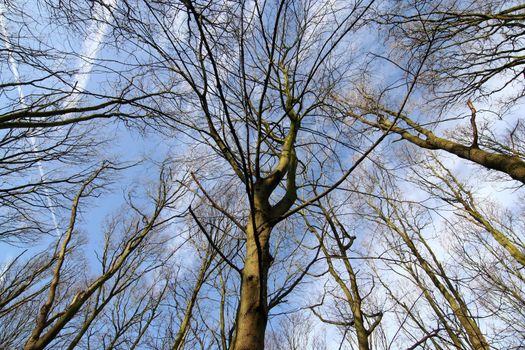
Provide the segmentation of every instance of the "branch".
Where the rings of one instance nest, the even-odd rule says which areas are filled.
[[[242,270],[227,258],[217,246],[210,235],[209,235],[207,231],[196,216],[191,207],[189,205],[188,209],[191,215],[199,227],[202,232],[203,232],[210,244],[213,248],[227,264],[231,267],[241,275],[242,275]]]
[[[472,148],[479,148],[478,141],[478,130],[476,124],[476,113],[477,111],[474,106],[470,99],[466,101],[469,108],[471,111],[471,117],[470,121],[471,123],[473,135],[473,141],[471,147]]]

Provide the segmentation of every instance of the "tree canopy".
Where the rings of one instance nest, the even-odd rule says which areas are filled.
[[[495,0],[392,1],[388,0],[162,1],[130,0],[64,1],[10,1],[0,7],[0,151],[0,249],[6,253],[0,264],[0,349],[211,349],[234,350],[273,349],[518,349],[525,340],[525,252],[523,190],[525,179],[525,128],[521,115],[524,88],[525,6],[519,2]]]

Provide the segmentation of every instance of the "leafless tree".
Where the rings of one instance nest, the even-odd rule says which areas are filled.
[[[491,0],[487,1],[446,1],[437,2],[425,1],[405,1],[392,3],[392,7],[388,7],[379,20],[388,27],[392,45],[398,57],[402,55],[419,58],[431,43],[430,57],[426,59],[424,70],[420,82],[426,85],[434,96],[449,103],[454,101],[463,103],[467,100],[483,97],[493,97],[510,86],[516,89],[507,96],[508,102],[514,102],[522,97],[524,92],[521,82],[525,62],[522,57],[523,49],[523,22],[525,17],[523,4],[518,1]]]
[[[106,0],[69,2],[46,0],[37,9],[9,3],[2,8],[3,75],[1,79],[0,138],[0,241],[31,246],[33,238],[57,231],[46,253],[26,252],[8,262],[0,272],[0,341],[13,348],[202,349],[218,348],[223,350],[321,348],[329,345],[313,335],[317,322],[342,334],[340,346],[363,349],[382,348],[483,349],[518,346],[523,328],[523,247],[522,223],[515,212],[491,210],[438,156],[449,153],[479,165],[491,174],[500,173],[524,184],[523,124],[519,119],[501,134],[493,130],[482,105],[513,85],[521,88],[523,5],[498,1],[336,1],[285,0],[265,1],[186,1]],[[95,260],[81,254],[86,241],[78,227],[81,212],[111,181],[100,176],[126,166],[101,160],[111,141],[96,134],[101,129],[115,130],[132,125],[138,127],[159,144],[177,141],[176,155],[163,163],[159,178],[150,181],[155,189],[130,191],[126,208],[107,223]],[[95,44],[105,50],[103,57],[54,40],[95,33]],[[32,17],[34,13],[45,14],[48,27],[65,33],[43,38],[34,33],[43,25]],[[504,106],[515,107],[523,94],[522,88]],[[382,75],[385,63],[397,68],[391,76]],[[439,236],[454,239],[452,246],[439,245]],[[371,29],[386,47],[369,40]],[[455,121],[453,132],[444,131],[448,121]],[[412,199],[412,190],[431,199]],[[395,137],[409,142],[383,144]],[[96,86],[84,85],[88,74]],[[70,217],[64,230],[59,219]]]
[[[269,308],[268,291],[269,270],[274,259],[270,253],[271,234],[277,224],[324,195],[305,192],[304,202],[295,207],[299,187],[308,191],[309,182],[299,184],[297,178],[298,171],[307,173],[317,166],[326,167],[315,158],[315,151],[323,149],[323,141],[314,138],[321,135],[335,147],[326,153],[334,154],[335,148],[348,149],[347,145],[317,131],[316,124],[325,122],[333,132],[351,134],[352,130],[343,124],[340,131],[330,123],[338,123],[329,104],[330,92],[345,79],[346,73],[341,70],[345,63],[338,63],[342,48],[340,44],[348,41],[349,36],[361,27],[364,14],[369,10],[373,2],[338,3],[322,5],[307,1],[279,1],[274,3],[244,2],[193,2],[171,3],[163,2],[123,1],[113,13],[113,31],[116,45],[141,48],[133,59],[154,68],[150,79],[172,91],[179,91],[179,98],[161,99],[149,109],[160,119],[167,119],[174,127],[187,133],[214,152],[228,165],[230,182],[243,190],[246,210],[240,221],[226,208],[220,208],[245,234],[245,252],[243,261],[238,265],[223,255],[229,266],[241,274],[240,296],[232,349],[262,349]],[[380,140],[359,147],[360,159],[330,172],[324,182],[330,191],[342,182]],[[200,190],[205,193],[209,184],[195,173],[196,180],[201,184]],[[217,199],[205,195],[215,208]]]
[[[312,349],[327,350],[326,341],[320,333],[316,332],[312,316],[304,313],[295,313],[288,315],[282,319],[274,331],[269,332],[266,343],[266,349],[273,350],[289,350]]]

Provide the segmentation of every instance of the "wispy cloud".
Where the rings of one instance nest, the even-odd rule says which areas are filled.
[[[88,35],[85,39],[83,45],[81,52],[81,56],[79,60],[79,68],[73,79],[73,84],[75,87],[75,91],[69,99],[65,102],[64,107],[67,108],[71,108],[77,106],[82,92],[85,91],[90,78],[92,70],[97,58],[105,36],[106,36],[109,26],[108,24],[111,18],[111,14],[117,3],[117,0],[106,0],[103,5],[96,4],[95,15],[87,31]]]

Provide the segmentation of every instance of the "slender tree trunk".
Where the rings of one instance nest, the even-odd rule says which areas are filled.
[[[210,266],[213,257],[210,257],[208,252],[207,255],[203,258],[199,272],[199,273],[195,282],[191,296],[187,303],[184,315],[174,341],[172,348],[172,350],[179,350],[183,348],[190,326],[193,310],[197,301],[198,295],[206,279],[206,275]]]
[[[385,216],[380,209],[372,205],[383,221],[395,232],[400,236],[419,263],[419,265],[423,270],[448,303],[460,325],[462,326],[466,333],[470,343],[474,349],[485,350],[490,350],[490,346],[475,320],[470,314],[468,306],[451,284],[449,279],[444,273],[440,274],[436,272],[435,268],[430,265],[420,252],[412,240],[404,229],[397,226],[392,220]],[[420,235],[421,242],[425,245],[432,256],[433,254]],[[394,210],[396,217],[401,217],[394,206]]]

